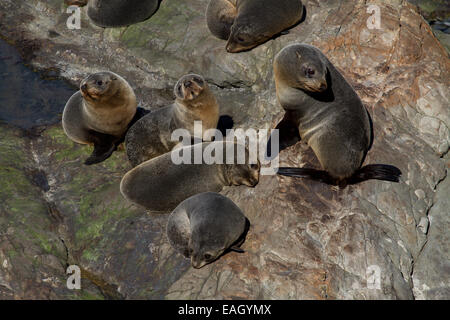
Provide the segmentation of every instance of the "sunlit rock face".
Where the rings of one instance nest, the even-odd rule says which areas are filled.
[[[447,53],[415,6],[405,1],[370,1],[380,9],[380,29],[369,28],[373,13],[363,1],[304,1],[307,11],[306,20],[283,35],[246,53],[228,54],[224,43],[209,33],[204,16],[208,0],[165,0],[155,15],[145,22],[120,29],[101,29],[90,23],[85,8],[81,9],[81,30],[68,30],[66,23],[69,16],[62,1],[39,0],[35,7],[11,0],[0,2],[0,35],[17,45],[28,62],[36,68],[55,70],[75,85],[89,73],[109,69],[123,76],[133,86],[141,106],[151,110],[172,102],[172,88],[181,75],[191,72],[203,75],[218,98],[222,114],[232,115],[236,128],[273,128],[284,114],[276,99],[272,65],[274,55],[286,45],[297,42],[313,44],[323,51],[354,87],[373,118],[375,141],[364,163],[389,163],[401,169],[404,174],[399,184],[371,180],[339,190],[317,182],[276,176],[263,176],[256,188],[230,187],[223,190],[245,213],[251,223],[243,254],[231,253],[199,270],[190,268],[190,262],[171,249],[165,234],[166,216],[147,212],[126,202],[119,193],[119,180],[129,168],[124,151],[115,152],[112,158],[94,168],[81,165],[91,149],[74,144],[66,138],[59,124],[41,127],[26,133],[7,124],[0,124],[0,183],[9,187],[0,190],[0,298],[178,298],[223,299],[239,298],[278,299],[417,299],[449,298],[448,175],[450,137],[449,82],[450,61]],[[318,166],[317,159],[306,144],[300,142],[280,153],[280,166]],[[82,292],[67,290],[65,268],[70,264],[81,266],[83,275]]]

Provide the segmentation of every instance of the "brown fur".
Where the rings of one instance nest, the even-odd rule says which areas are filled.
[[[80,85],[80,91],[75,94],[67,103],[64,110],[62,123],[65,132],[69,138],[78,143],[85,144],[93,144],[94,141],[90,138],[89,131],[94,131],[114,136],[119,138],[125,134],[128,125],[135,115],[137,104],[135,95],[133,90],[124,78],[111,72],[102,72],[90,76],[84,79]],[[99,81],[108,82],[106,89],[102,90],[96,86],[95,82]]]
[[[133,166],[135,166],[145,161],[153,158],[170,151],[180,142],[171,140],[171,135],[174,130],[183,128],[189,131],[192,137],[194,134],[194,121],[202,121],[203,133],[205,134],[208,129],[216,129],[219,117],[219,106],[215,97],[206,82],[201,76],[191,74],[182,77],[175,86],[174,90],[176,98],[173,104],[154,111],[148,114],[133,125],[128,132],[125,140],[128,158]]]

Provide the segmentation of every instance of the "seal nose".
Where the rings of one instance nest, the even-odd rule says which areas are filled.
[[[196,268],[194,269],[199,269],[205,265],[206,264],[201,261],[197,261],[197,259],[195,259],[192,255],[191,258],[191,263],[192,267]]]
[[[231,45],[227,45],[226,47],[226,51],[229,53],[234,53],[234,50]]]
[[[231,42],[228,42],[226,45],[226,51],[229,53],[233,53],[234,51],[234,47]]]
[[[256,186],[258,184],[259,180],[258,178],[254,177],[250,177],[248,178],[248,182],[247,186],[252,187],[252,188]]]

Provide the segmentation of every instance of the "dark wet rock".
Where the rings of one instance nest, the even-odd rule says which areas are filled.
[[[284,114],[276,100],[272,69],[273,56],[287,44],[302,41],[318,46],[354,86],[373,118],[375,141],[365,163],[390,163],[403,171],[401,184],[370,180],[339,191],[318,182],[264,175],[256,188],[229,187],[222,192],[239,205],[252,223],[244,247],[246,254],[230,254],[199,270],[190,268],[189,262],[171,248],[164,233],[167,216],[148,213],[126,202],[119,193],[119,180],[129,168],[124,152],[120,150],[102,164],[90,167],[81,165],[92,149],[74,144],[66,138],[59,124],[45,128],[28,137],[8,126],[0,126],[0,181],[6,187],[0,190],[0,297],[13,298],[149,298],[378,299],[449,298],[448,239],[440,235],[448,229],[448,153],[450,140],[449,81],[450,62],[447,53],[415,6],[400,0],[374,1],[381,9],[381,30],[368,30],[365,21],[370,17],[364,1],[305,1],[308,13],[305,21],[282,36],[243,54],[227,54],[222,43],[209,33],[204,17],[207,0],[165,0],[151,20],[125,28],[104,30],[90,23],[83,8],[82,30],[67,30],[67,15],[63,1],[38,0],[36,6],[28,6],[19,1],[5,0],[0,3],[0,34],[22,48],[23,55],[32,66],[41,69],[54,68],[75,85],[88,73],[109,69],[124,76],[135,89],[140,105],[148,109],[160,107],[172,100],[172,88],[179,76],[190,71],[204,75],[218,97],[222,113],[232,117],[235,128],[273,128]],[[309,148],[301,142],[281,152],[280,166],[317,166],[317,160]],[[85,276],[84,294],[65,289],[64,268],[69,263],[81,266]],[[60,281],[42,282],[51,276]],[[27,176],[27,172],[38,172],[37,176]],[[60,34],[49,38],[50,31]]]
[[[58,123],[66,100],[72,95],[73,89],[64,80],[49,80],[58,76],[55,70],[49,69],[40,74],[25,66],[17,50],[13,47],[0,39],[0,100],[2,103],[0,110],[0,120],[25,129],[29,129],[33,127],[41,125]]]

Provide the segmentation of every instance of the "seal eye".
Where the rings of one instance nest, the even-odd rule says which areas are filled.
[[[315,72],[315,70],[311,68],[307,68],[306,70],[306,74],[309,78],[310,77],[314,76]]]
[[[239,42],[244,42],[245,40],[243,37],[238,35],[236,38],[238,41]]]
[[[213,257],[209,254],[205,254],[204,257],[205,260],[209,260]]]
[[[98,82],[97,80],[97,85],[102,86],[103,85],[103,81],[99,80]]]

